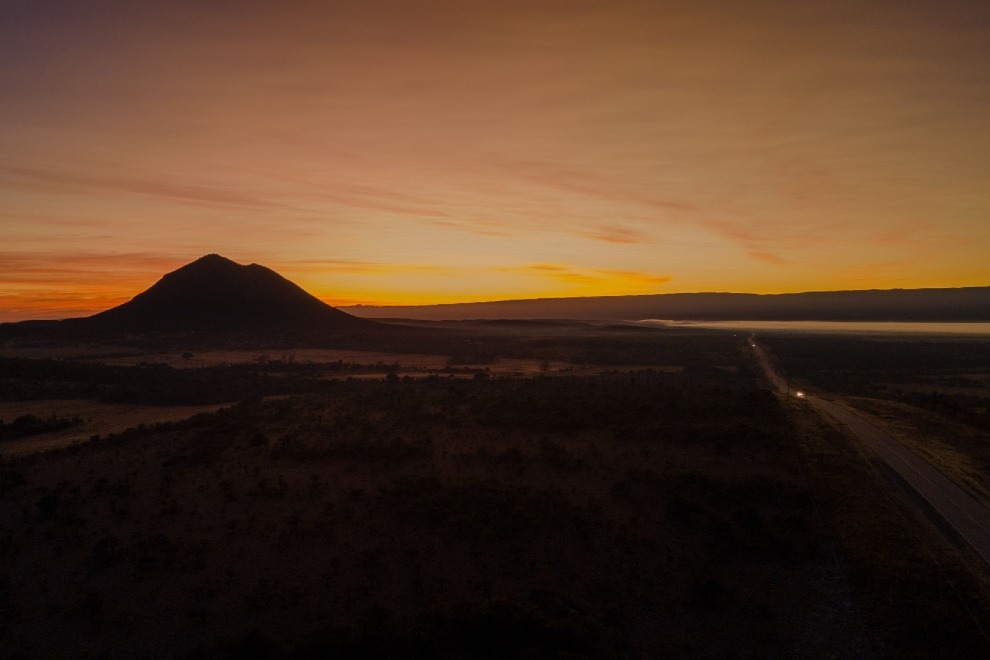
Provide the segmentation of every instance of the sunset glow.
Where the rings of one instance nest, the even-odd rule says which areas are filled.
[[[715,291],[759,292],[990,285],[990,5],[982,0],[950,2],[585,2],[580,0],[376,2],[0,2],[0,321],[87,315],[123,302],[176,268],[209,252],[270,267],[331,304],[409,304],[541,297]]]

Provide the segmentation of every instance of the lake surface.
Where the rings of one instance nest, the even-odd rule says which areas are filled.
[[[954,323],[932,322],[851,322],[829,321],[682,321],[651,319],[636,321],[640,325],[671,327],[694,327],[745,331],[750,332],[777,331],[805,332],[822,334],[845,333],[872,334],[923,334],[965,336],[990,338],[990,322]]]

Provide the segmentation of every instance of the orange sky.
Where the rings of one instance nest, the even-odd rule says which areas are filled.
[[[374,2],[72,2],[0,0],[0,321],[88,314],[125,301],[169,271],[209,252],[270,266],[330,303],[426,303],[538,297],[717,290],[759,292],[990,284],[990,2],[976,1],[704,2],[546,0]]]

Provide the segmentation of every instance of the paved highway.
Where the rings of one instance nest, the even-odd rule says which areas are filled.
[[[779,392],[787,393],[804,398],[816,409],[835,420],[881,458],[943,517],[986,561],[990,563],[990,512],[972,497],[885,431],[861,415],[833,402],[820,397],[790,390],[785,380],[773,367],[763,349],[751,338],[750,343],[764,371]]]

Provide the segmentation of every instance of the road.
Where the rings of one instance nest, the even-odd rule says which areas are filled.
[[[764,372],[780,393],[800,396],[816,409],[835,420],[877,455],[921,496],[986,561],[990,563],[990,512],[972,497],[917,455],[905,447],[884,430],[861,415],[820,396],[793,391],[788,387],[785,380],[774,368],[762,347],[751,337],[750,343]]]

